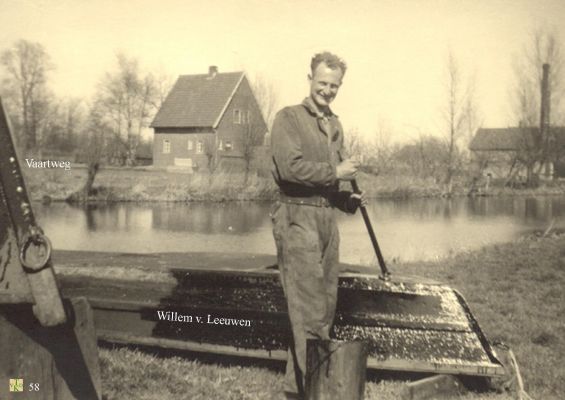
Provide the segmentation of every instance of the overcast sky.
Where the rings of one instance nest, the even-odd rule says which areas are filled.
[[[136,57],[147,71],[172,75],[206,73],[209,65],[218,65],[220,72],[245,70],[251,75],[259,74],[274,84],[278,91],[281,106],[299,103],[308,94],[307,77],[310,58],[316,52],[329,49],[344,58],[349,66],[343,85],[333,107],[347,129],[357,127],[363,134],[370,135],[381,125],[395,130],[395,140],[404,141],[417,136],[419,131],[438,135],[442,126],[440,111],[445,102],[444,73],[448,49],[452,50],[463,70],[476,75],[477,96],[485,127],[501,127],[513,124],[509,104],[513,60],[537,26],[544,25],[557,31],[561,43],[565,45],[565,0],[509,0],[439,1],[291,0],[287,1],[249,0],[199,1],[183,0],[1,0],[0,27],[0,50],[4,50],[21,38],[42,43],[58,68],[51,74],[51,86],[57,95],[88,98],[102,75],[113,68],[117,50]]]

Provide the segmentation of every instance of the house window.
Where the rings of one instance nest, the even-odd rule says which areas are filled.
[[[250,111],[241,110],[237,110],[240,112],[240,116],[241,124],[249,124],[251,120],[250,115]]]
[[[163,140],[163,153],[165,154],[169,154],[171,151],[171,144],[169,140]]]
[[[224,147],[226,151],[228,151],[232,150],[232,145],[231,141],[226,141]]]
[[[193,150],[193,141],[189,139],[188,142],[187,148],[189,151]]]
[[[239,109],[234,109],[233,114],[234,121],[233,119],[234,124],[240,124],[242,123],[241,118],[241,112]]]
[[[196,153],[198,154],[202,154],[204,151],[203,141],[198,141],[196,147]]]
[[[224,148],[223,141],[221,140],[219,140],[218,149],[219,150],[221,151],[225,149]]]

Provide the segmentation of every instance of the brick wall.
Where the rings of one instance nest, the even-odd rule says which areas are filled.
[[[169,133],[165,131],[156,133],[155,132],[153,150],[153,166],[162,168],[164,167],[175,166],[175,158],[183,160],[191,159],[194,166],[201,168],[207,168],[207,158],[205,148],[207,140],[215,144],[215,134],[211,133]],[[198,154],[198,142],[202,142],[202,152]],[[166,140],[169,144],[169,152],[165,152]],[[192,148],[189,150],[189,139],[192,143]]]

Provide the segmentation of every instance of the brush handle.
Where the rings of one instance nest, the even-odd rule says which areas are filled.
[[[380,278],[384,280],[389,280],[391,275],[387,267],[383,257],[375,234],[367,211],[366,207],[360,204],[360,209],[370,238],[382,273]],[[355,179],[351,181],[353,192],[359,194],[361,192]]]

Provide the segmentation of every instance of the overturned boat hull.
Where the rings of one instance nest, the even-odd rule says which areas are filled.
[[[146,255],[74,252],[58,252],[54,258],[64,296],[87,296],[94,310],[95,324],[99,338],[111,342],[148,345],[219,354],[284,360],[291,335],[284,296],[276,268],[272,267],[273,256],[197,253],[170,253]],[[367,274],[367,268],[346,265],[342,269],[357,272],[345,272],[340,276],[337,311],[332,335],[341,340],[364,339],[369,343],[368,367],[376,369],[488,376],[504,375],[504,370],[462,296],[448,286],[432,283],[382,281],[375,275]]]

